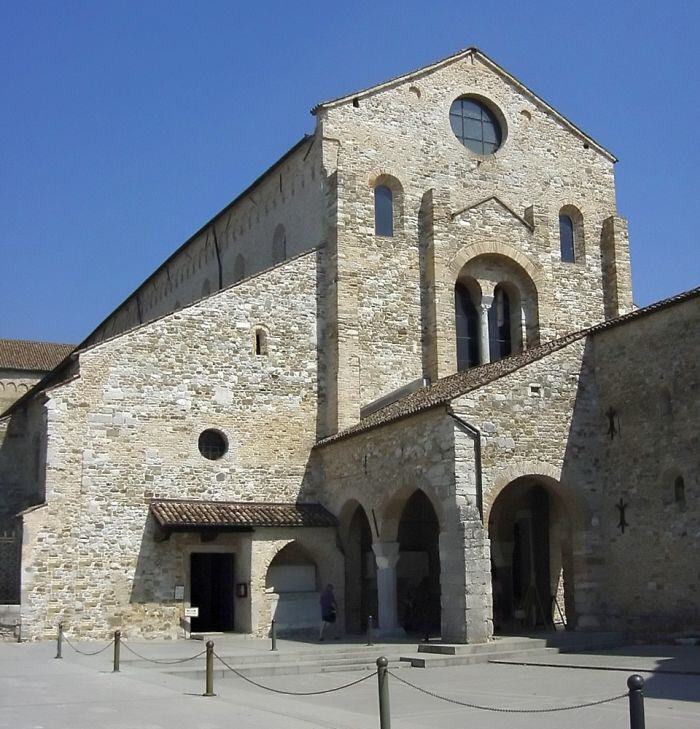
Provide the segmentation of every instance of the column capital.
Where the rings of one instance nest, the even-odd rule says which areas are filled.
[[[394,568],[398,560],[399,554],[399,542],[374,542],[371,547],[375,555],[378,570]]]

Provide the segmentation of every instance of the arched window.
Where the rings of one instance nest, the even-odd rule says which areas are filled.
[[[574,263],[576,259],[575,250],[575,231],[574,222],[571,216],[567,214],[559,214],[560,245],[561,262],[565,262]]]
[[[393,236],[393,194],[390,188],[385,185],[379,185],[374,188],[375,211],[375,234],[381,236]]]
[[[489,327],[490,361],[496,361],[511,354],[512,350],[511,323],[511,302],[508,293],[500,283],[494,290],[494,298],[488,314]]]
[[[455,306],[456,328],[457,360],[458,370],[464,370],[479,364],[479,316],[471,295],[466,286],[458,282],[455,287]]]
[[[681,506],[685,506],[686,501],[685,492],[685,485],[684,480],[682,476],[678,476],[674,482],[674,501]]]
[[[273,257],[273,263],[276,264],[280,263],[286,259],[287,255],[287,249],[286,232],[283,225],[279,224],[276,228],[273,237],[272,253]]]
[[[260,327],[255,330],[254,341],[254,349],[255,355],[263,356],[268,354],[268,341],[267,332],[262,328]]]

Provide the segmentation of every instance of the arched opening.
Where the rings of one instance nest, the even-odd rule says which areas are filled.
[[[375,560],[372,548],[372,534],[368,518],[363,507],[357,504],[349,521],[344,542],[345,556],[345,590],[346,630],[350,633],[364,632],[367,628],[369,615],[373,616],[374,624],[377,625],[377,586]]]
[[[510,355],[513,351],[513,316],[516,312],[510,294],[505,285],[499,283],[494,290],[494,297],[488,315],[490,360],[496,361]]]
[[[423,636],[439,634],[441,622],[440,586],[439,521],[431,502],[422,490],[416,490],[406,502],[402,512],[398,527],[399,558],[397,565],[397,601],[399,622],[408,633],[415,633]]]
[[[299,542],[293,541],[281,549],[270,563],[266,575],[266,595],[270,605],[270,615],[279,630],[290,631],[305,630],[318,627],[318,612],[319,592],[317,564]]]
[[[268,336],[266,330],[261,327],[255,328],[254,337],[254,352],[256,356],[264,356],[268,354]]]
[[[574,263],[581,262],[584,257],[584,242],[583,217],[580,211],[572,205],[566,205],[559,211],[559,227],[560,261],[567,263]]]
[[[553,488],[534,477],[522,477],[510,483],[496,498],[489,516],[489,535],[491,542],[491,562],[494,632],[509,633],[535,629],[553,629],[557,627],[572,627],[575,622],[573,579],[573,536],[571,516],[563,499],[554,492]]]
[[[479,314],[477,308],[477,298],[474,291],[474,286],[462,281],[458,281],[455,286],[455,311],[457,358],[458,370],[463,370],[478,365],[480,361],[480,355]]]
[[[393,220],[394,216],[393,203],[393,194],[391,189],[386,185],[377,185],[374,189],[375,234],[379,236],[393,236]]]

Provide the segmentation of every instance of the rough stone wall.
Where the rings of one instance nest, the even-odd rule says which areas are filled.
[[[219,289],[219,257],[223,287],[260,272],[278,263],[273,253],[273,239],[279,224],[285,228],[286,258],[292,258],[321,244],[323,240],[325,203],[319,151],[311,139],[280,163],[245,197],[219,215],[206,227],[172,260],[128,298],[90,337],[88,343],[93,344],[183,307]]]
[[[458,490],[455,478],[455,447],[453,427],[442,408],[334,443],[321,449],[325,498],[330,509],[341,516],[341,532],[347,527],[346,520],[352,518],[354,504],[361,504],[372,526],[374,543],[395,542],[403,508],[413,493],[420,488],[433,503],[440,524],[441,598],[442,636],[445,641],[484,641],[491,634],[490,587],[482,576],[488,573],[488,545],[475,508],[475,495],[468,485],[462,484]],[[468,461],[469,447],[460,443],[461,462]]]
[[[695,298],[620,327],[598,333],[593,339],[600,404],[599,430],[602,434],[600,459],[604,470],[599,485],[606,501],[599,521],[607,549],[603,595],[610,624],[643,629],[699,630],[700,572],[697,565],[700,552],[700,378],[700,352],[696,336],[700,329],[700,298]],[[619,512],[615,505],[621,498],[626,505],[625,518],[628,524],[623,534],[619,527]],[[684,480],[684,500],[676,500],[675,484],[678,477]],[[613,408],[616,433],[610,437],[607,413]]]
[[[698,330],[700,311],[697,298],[590,336],[458,399],[453,406],[457,413],[481,431],[483,476],[482,481],[485,523],[500,492],[517,477],[532,476],[554,494],[572,522],[575,619],[578,627],[650,628],[658,630],[698,628],[696,605],[699,586],[695,555],[700,539],[700,506],[698,502],[698,395],[699,384],[697,343],[687,333]],[[675,480],[684,478],[685,502],[674,501]],[[618,526],[620,497],[627,505],[624,535]],[[609,437],[609,408],[614,410],[615,437]],[[533,395],[532,386],[541,388]]]
[[[340,425],[356,421],[360,406],[423,375],[421,326],[433,315],[421,296],[419,214],[426,191],[433,190],[432,214],[438,377],[455,371],[454,290],[457,260],[463,265],[476,254],[511,255],[514,251],[538,284],[540,333],[545,340],[604,319],[600,241],[603,221],[616,213],[612,160],[562,124],[528,94],[478,58],[466,57],[425,72],[422,76],[357,97],[357,106],[349,101],[319,109],[319,124],[325,141],[328,173],[338,174],[338,304],[345,317],[339,320],[354,336],[353,345],[340,352]],[[504,115],[506,139],[497,153],[484,157],[468,152],[451,131],[448,112],[453,99],[472,93],[488,98]],[[393,239],[374,236],[373,183],[384,175],[395,179],[400,187],[396,231]],[[558,218],[560,208],[573,205],[582,212],[584,241],[580,241],[581,260],[573,265],[560,262]],[[430,282],[423,281],[423,292],[430,290]]]
[[[116,620],[143,634],[176,632],[178,607],[160,601],[171,589],[175,565],[162,571],[168,546],[153,546],[147,527],[147,501],[150,497],[279,501],[314,498],[308,456],[316,436],[316,348],[317,252],[311,252],[182,310],[81,353],[80,377],[50,392],[45,406],[49,444],[46,467],[46,505],[24,518],[22,612],[25,634],[33,638],[51,635],[60,616],[81,635],[106,636]],[[228,438],[229,450],[223,458],[209,462],[198,453],[197,438],[204,428],[217,428]],[[269,330],[267,356],[253,353],[254,330],[258,325]],[[131,590],[143,590],[136,599]]]

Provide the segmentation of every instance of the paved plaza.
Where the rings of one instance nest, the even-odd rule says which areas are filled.
[[[310,697],[280,695],[255,687],[234,676],[222,679],[218,670],[214,698],[203,698],[204,682],[197,670],[179,671],[176,665],[146,665],[130,661],[125,650],[120,674],[111,673],[111,648],[96,656],[81,656],[65,645],[63,660],[55,660],[55,643],[0,644],[0,725],[1,729],[206,729],[291,728],[366,729],[378,726],[376,677],[344,690]],[[700,726],[700,648],[685,646],[647,646],[583,655],[548,655],[547,665],[487,664],[426,669],[396,668],[396,676],[449,698],[505,708],[540,708],[585,702],[624,693],[629,672],[640,671],[647,681],[646,715],[648,728],[677,729]],[[422,694],[391,676],[390,681],[392,729],[419,729],[476,726],[485,729],[551,728],[574,725],[577,729],[628,727],[627,699],[579,710],[540,714],[494,713],[465,708]],[[280,690],[303,691],[329,689],[363,677],[366,673],[355,671],[259,677],[253,679]],[[182,641],[131,644],[144,654],[162,660],[193,655],[203,648],[202,643]],[[248,642],[245,650],[268,650],[264,642]],[[100,643],[79,643],[81,650],[98,650]],[[292,650],[292,644],[283,640],[279,651]],[[203,668],[203,657],[196,664]]]

